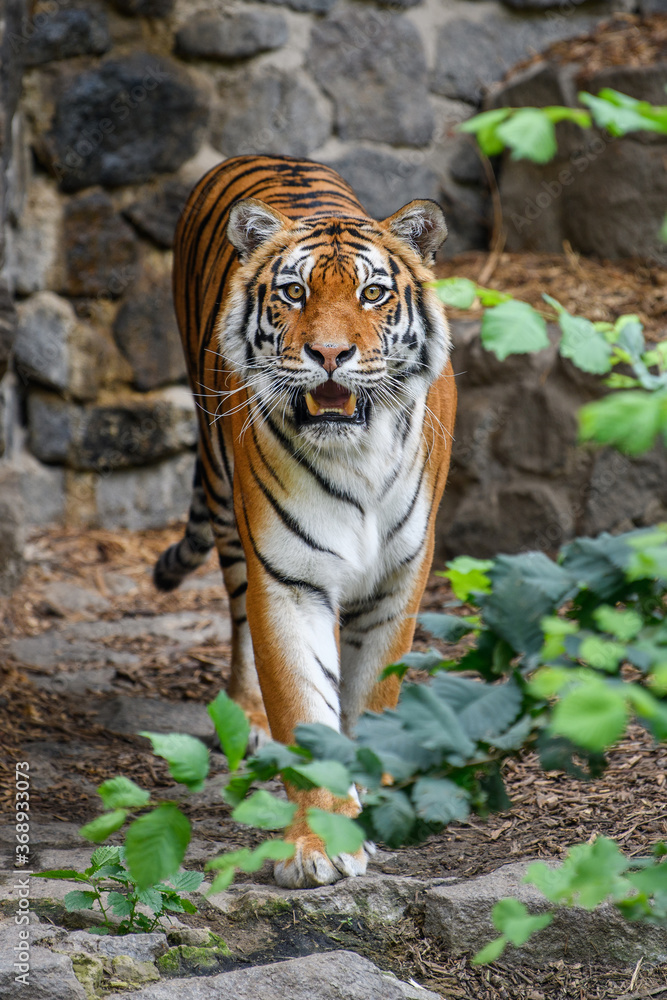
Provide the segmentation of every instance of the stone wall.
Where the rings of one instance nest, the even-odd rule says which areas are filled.
[[[175,223],[190,188],[207,169],[229,155],[258,152],[304,155],[332,164],[352,183],[369,212],[383,218],[414,197],[433,197],[444,206],[450,230],[446,254],[487,246],[487,183],[470,139],[454,132],[454,126],[477,111],[486,92],[517,61],[555,40],[579,35],[612,10],[632,3],[525,0],[395,0],[390,4],[352,0],[90,0],[40,0],[33,4],[5,0],[2,90],[3,171],[2,228],[6,245],[0,292],[0,376],[14,339],[12,364],[0,385],[0,477],[3,491],[18,490],[20,515],[30,524],[59,522],[126,527],[160,526],[183,515],[188,504],[195,426],[170,295],[171,248]],[[448,508],[459,515],[484,495],[491,471],[500,490],[503,461],[515,462],[511,447],[499,443],[486,469],[474,427],[472,449],[477,457],[458,455]],[[486,390],[462,394],[460,428],[472,427]],[[450,550],[478,545],[470,532],[444,528],[443,542]],[[547,493],[554,474],[518,465],[517,476],[545,477]],[[15,295],[18,321],[14,337],[11,310],[4,286]],[[559,396],[557,419],[570,428],[572,417]],[[511,375],[498,375],[506,393],[516,394]],[[480,383],[500,392],[491,376],[479,374]],[[496,371],[487,356],[479,359],[479,370]],[[508,502],[501,490],[493,509],[500,511]]]
[[[437,558],[466,554],[482,557],[537,548],[552,552],[576,536],[623,531],[667,520],[667,452],[662,445],[641,458],[631,460],[609,448],[578,447],[576,413],[582,405],[602,395],[600,378],[585,374],[561,357],[556,348],[556,328],[550,331],[553,346],[533,355],[514,355],[501,362],[481,347],[478,322],[462,321],[451,323],[454,343],[453,362],[461,404],[458,411],[451,471],[439,516]]]

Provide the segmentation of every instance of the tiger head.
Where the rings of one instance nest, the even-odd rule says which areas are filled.
[[[414,201],[380,223],[364,217],[311,216],[293,221],[263,202],[247,198],[232,206],[227,235],[241,258],[218,329],[222,355],[263,412],[282,422],[286,431],[319,448],[362,439],[367,429],[382,411],[405,409],[440,375],[448,359],[450,340],[443,306],[426,283],[433,278],[428,266],[447,234],[443,213],[435,201]]]

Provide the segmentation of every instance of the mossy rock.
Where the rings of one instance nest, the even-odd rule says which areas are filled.
[[[151,962],[138,960],[126,955],[118,955],[110,959],[114,978],[127,984],[134,986],[160,980],[160,975],[155,965]]]
[[[73,970],[76,977],[83,987],[88,998],[92,1000],[98,996],[97,990],[102,984],[104,973],[104,966],[102,960],[96,957],[83,953],[73,953],[71,957]]]
[[[185,945],[180,945],[170,948],[166,954],[161,956],[157,960],[157,966],[161,974],[169,978],[197,975],[209,975],[230,967],[231,963],[230,959],[231,953],[228,947],[218,938],[219,944],[212,947]]]

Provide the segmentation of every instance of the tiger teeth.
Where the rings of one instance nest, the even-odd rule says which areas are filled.
[[[348,416],[353,416],[356,408],[357,397],[355,393],[351,393],[347,401],[343,407],[321,406],[317,403],[311,393],[309,392],[305,394],[305,400],[309,413],[313,416],[318,416],[327,413],[333,413],[344,414]]]

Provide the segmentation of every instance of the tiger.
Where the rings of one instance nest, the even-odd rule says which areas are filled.
[[[397,676],[379,677],[387,663],[400,661],[412,645],[417,613],[433,557],[435,517],[448,474],[456,403],[449,331],[444,309],[430,285],[434,255],[448,235],[442,209],[432,200],[415,200],[381,222],[368,216],[351,188],[333,169],[301,158],[238,155],[214,167],[195,186],[176,228],[173,273],[174,304],[198,415],[199,438],[191,505],[184,536],[160,555],[153,573],[157,588],[171,591],[216,548],[229,600],[232,626],[229,694],[247,713],[256,748],[263,738],[292,744],[298,723],[321,723],[352,736],[358,715],[395,706],[400,692]],[[300,790],[287,785],[287,795],[298,807],[284,837],[294,845],[294,856],[273,866],[278,885],[294,888],[318,886],[365,873],[371,845],[332,857],[308,826],[305,813],[314,806],[355,818],[361,809],[356,787],[343,799],[323,789]]]

